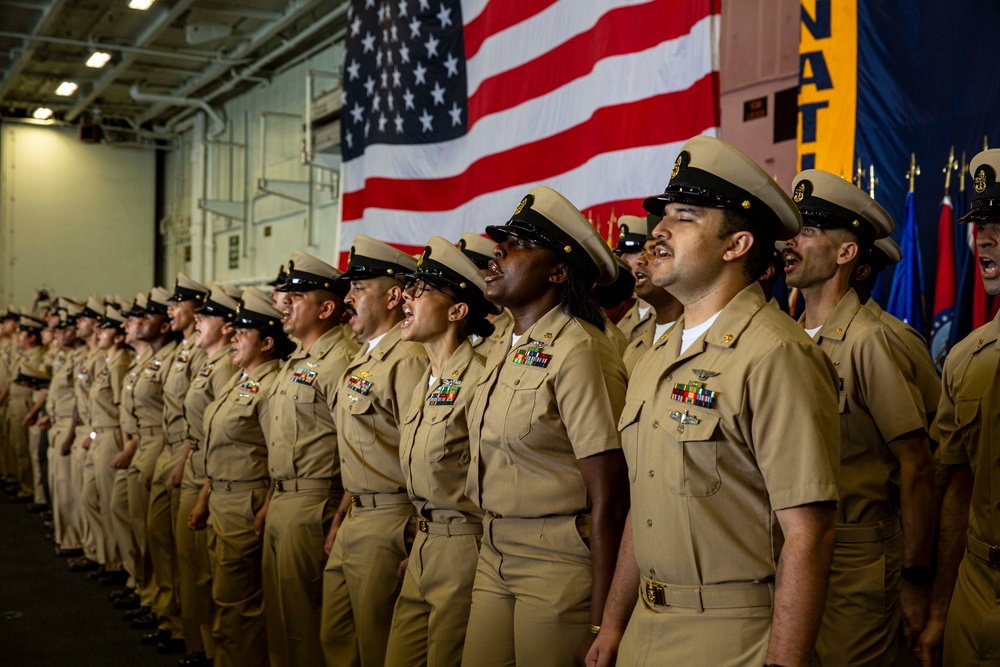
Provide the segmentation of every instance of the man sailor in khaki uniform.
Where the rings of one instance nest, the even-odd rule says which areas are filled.
[[[14,502],[31,502],[34,498],[33,471],[31,462],[29,429],[35,422],[42,406],[38,404],[36,390],[23,383],[12,382],[8,390],[7,398],[8,416],[8,439],[15,456],[17,483],[19,488],[14,498]],[[17,352],[11,364],[12,376],[16,378],[20,365],[26,363],[36,368],[41,368],[45,351],[41,344],[41,332],[45,324],[32,316],[20,315],[17,338]]]
[[[849,283],[855,268],[877,239],[890,235],[893,225],[887,213],[863,191],[828,172],[806,169],[793,181],[793,198],[803,217],[803,230],[785,245],[787,285],[799,289],[807,304],[800,323],[837,367],[840,393],[840,503],[837,509],[837,535],[826,607],[816,647],[820,665],[893,664],[898,657],[901,624],[908,643],[917,639],[925,621],[933,531],[933,465],[926,430],[926,413],[900,341],[859,300]]]
[[[827,358],[790,318],[768,305],[757,281],[770,257],[776,239],[797,235],[802,221],[795,206],[768,174],[737,150],[716,139],[698,136],[684,144],[664,194],[645,200],[647,210],[664,216],[653,232],[657,242],[651,269],[654,282],[670,291],[686,308],[663,344],[657,344],[634,371],[619,425],[631,482],[632,508],[603,622],[587,664],[611,665],[619,642],[618,665],[780,665],[796,667],[808,664],[820,619],[833,544],[837,457],[836,372]],[[809,399],[795,402],[777,400],[778,391],[796,391]]]
[[[904,345],[911,372],[920,392],[929,425],[933,423],[940,397],[941,389],[940,376],[930,355],[926,339],[912,327],[884,310],[879,305],[871,296],[878,274],[890,265],[897,264],[902,258],[901,249],[891,237],[877,239],[867,257],[863,258],[857,267],[851,281],[851,285],[858,295],[860,301],[877,316],[881,324],[889,329]],[[932,449],[937,445],[932,441]]]
[[[920,642],[925,664],[937,664],[943,639],[943,659],[945,666],[1000,665],[1000,417],[1000,315],[976,330],[952,349],[944,364],[941,399],[935,420],[941,442],[936,455],[948,485],[942,505],[930,618]],[[1000,164],[1000,150],[992,149],[979,153],[971,162],[974,190],[971,210],[958,222],[976,225],[980,277],[989,296],[1000,295]]]
[[[333,543],[324,573],[321,635],[328,667],[345,667],[359,663],[364,667],[383,666],[395,601],[401,587],[397,569],[410,552],[416,524],[400,465],[399,450],[401,422],[429,362],[421,344],[401,341],[402,284],[398,279],[418,268],[416,260],[389,245],[363,235],[355,235],[347,270],[341,280],[350,280],[350,289],[344,303],[349,307],[351,328],[366,344],[349,363],[339,383],[335,408],[340,461],[345,493],[327,539]]]
[[[636,274],[638,260],[642,256],[647,237],[645,233],[646,227],[646,220],[637,216],[623,215],[618,219],[619,231],[619,236],[617,244],[614,250],[614,254],[626,262],[632,273]],[[652,306],[636,293],[636,301],[625,314],[616,324],[630,343],[649,329],[653,327],[653,316],[655,312]],[[636,288],[639,289],[638,276],[636,276]]]
[[[16,335],[18,315],[14,308],[10,307],[0,315],[0,484],[5,485],[13,483],[16,478],[16,460],[7,435],[7,402],[6,397],[9,393],[10,384],[13,379],[11,364],[11,360],[16,348]]]
[[[131,388],[132,413],[135,419],[138,438],[138,447],[130,463],[129,474],[129,511],[139,553],[136,561],[142,560],[148,567],[141,568],[140,595],[154,611],[133,621],[133,627],[147,629],[159,628],[159,631],[142,636],[145,643],[154,644],[171,638],[173,632],[180,632],[176,623],[172,624],[166,616],[159,618],[159,610],[168,607],[172,592],[163,588],[163,576],[153,568],[148,521],[151,490],[157,460],[166,447],[163,426],[164,402],[162,387],[165,375],[176,351],[179,336],[171,331],[168,311],[171,293],[159,287],[154,287],[149,294],[142,317],[137,327],[137,338],[148,345],[148,354]],[[149,593],[142,592],[145,587]]]
[[[275,379],[268,397],[269,420],[268,465],[274,484],[266,515],[262,561],[265,608],[271,664],[280,667],[310,667],[323,664],[320,628],[323,568],[326,561],[324,539],[343,494],[333,412],[338,382],[357,348],[340,327],[345,312],[343,299],[348,287],[339,280],[341,272],[317,258],[302,252],[293,252],[286,281],[278,288],[284,295],[283,306],[289,313],[283,322],[284,332],[301,342]]]
[[[104,533],[100,512],[88,512],[87,507],[98,507],[92,498],[88,498],[87,460],[92,442],[90,418],[90,389],[99,364],[103,362],[103,353],[98,349],[97,340],[98,326],[103,320],[106,306],[101,298],[91,294],[77,320],[77,335],[84,344],[74,368],[73,384],[76,401],[75,435],[70,453],[72,479],[71,492],[79,507],[79,515],[84,530],[83,557],[69,561],[69,569],[82,571],[97,569],[102,564]],[[91,467],[90,488],[95,491]]]

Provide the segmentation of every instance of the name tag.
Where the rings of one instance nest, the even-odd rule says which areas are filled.
[[[547,367],[551,359],[552,355],[543,353],[541,347],[530,347],[520,349],[515,353],[512,362],[517,364],[543,368]]]
[[[297,368],[293,374],[292,381],[296,383],[312,386],[317,376],[317,373],[303,368]]]

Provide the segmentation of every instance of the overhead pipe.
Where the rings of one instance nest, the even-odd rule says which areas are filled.
[[[242,65],[253,61],[248,58],[236,59],[223,57],[219,52],[189,50],[177,51],[130,46],[118,44],[107,44],[92,40],[86,40],[49,36],[36,35],[28,33],[7,31],[0,31],[0,37],[7,38],[20,39],[30,42],[39,42],[73,46],[81,46],[95,50],[114,51],[139,54],[179,60],[187,60],[205,63],[217,63],[227,65]]]
[[[133,100],[140,102],[158,103],[167,105],[197,108],[201,109],[211,121],[212,128],[207,135],[209,139],[214,139],[221,135],[226,129],[226,123],[221,114],[213,108],[203,99],[176,97],[143,92],[139,90],[138,84],[133,84],[130,88],[130,95]]]

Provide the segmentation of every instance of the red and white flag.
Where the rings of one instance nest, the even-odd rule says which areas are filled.
[[[502,224],[533,184],[550,185],[600,222],[605,236],[611,214],[640,213],[642,197],[663,191],[682,143],[698,134],[716,135],[719,122],[719,0],[391,0],[352,0],[346,49],[342,119],[343,176],[340,245],[342,264],[355,233],[364,233],[417,253],[432,234],[457,241],[462,232],[482,232],[487,224]]]

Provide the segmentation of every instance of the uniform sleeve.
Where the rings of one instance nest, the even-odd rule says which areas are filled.
[[[621,449],[617,424],[625,403],[626,379],[624,366],[620,358],[610,352],[610,346],[597,343],[594,339],[589,339],[582,344],[573,346],[561,366],[554,388],[560,417],[578,460],[610,450]]]
[[[817,502],[838,501],[837,477],[839,473],[840,425],[838,410],[837,376],[827,356],[814,344],[788,342],[774,348],[762,359],[749,376],[742,408],[743,418],[749,420],[750,442],[769,495],[772,508],[776,510]]]
[[[112,399],[115,406],[120,406],[124,381],[131,361],[127,354],[123,354],[119,358],[109,369],[109,381],[112,392]]]
[[[957,411],[954,391],[955,367],[959,362],[959,355],[958,350],[954,350],[947,358],[943,370],[941,391],[935,421],[935,431],[939,441],[939,446],[936,452],[936,456],[941,463],[948,465],[958,465],[970,463],[970,459],[960,427],[957,421]]]
[[[888,443],[905,434],[917,430],[927,430],[926,416],[917,386],[908,369],[904,370],[897,359],[897,354],[884,329],[879,328],[855,345],[855,366],[863,399],[884,440]],[[901,348],[902,344],[897,340],[895,345]]]
[[[395,363],[392,381],[392,413],[397,426],[401,424],[406,410],[410,405],[413,399],[413,394],[417,390],[429,363],[428,357],[422,355],[416,356],[408,356]]]

